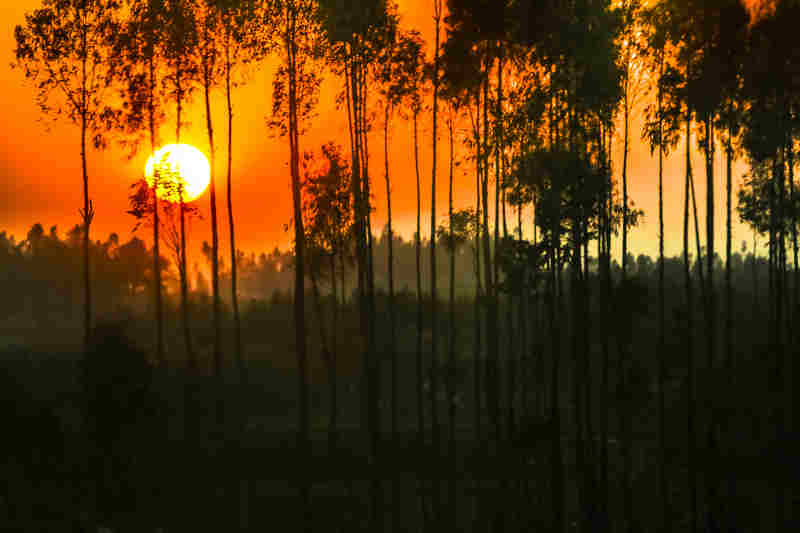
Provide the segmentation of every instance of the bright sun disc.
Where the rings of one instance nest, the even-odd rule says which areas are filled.
[[[157,193],[159,198],[172,202],[178,202],[180,198],[180,192],[182,188],[184,202],[190,202],[201,196],[210,183],[210,166],[206,157],[201,151],[191,145],[183,144],[169,144],[156,151],[147,161],[145,169],[145,177],[149,186],[153,187],[155,170],[159,170],[159,181]]]

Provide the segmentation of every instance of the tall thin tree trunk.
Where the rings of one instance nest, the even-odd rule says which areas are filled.
[[[158,186],[158,174],[154,172],[153,195],[154,206],[153,207],[154,269],[156,329],[156,349],[158,365],[163,369],[166,365],[164,351],[163,324],[163,311],[161,285],[160,244],[159,232],[160,228],[159,213],[159,199],[157,194]],[[155,153],[156,147],[155,106],[154,98],[155,76],[155,65],[152,57],[148,60],[149,74],[148,112],[151,153]]]
[[[398,372],[396,338],[396,318],[394,284],[394,263],[392,217],[391,202],[391,187],[389,171],[388,140],[390,109],[390,104],[386,101],[384,120],[384,146],[385,180],[387,196],[388,260],[389,307],[390,325],[390,353],[391,375],[391,440],[394,446],[398,446],[398,413],[399,409],[398,400]],[[393,507],[392,511],[393,531],[396,532],[400,530],[400,484],[398,475],[394,475],[392,489]]]
[[[474,223],[475,238],[474,245],[475,290],[473,306],[474,335],[473,358],[473,417],[475,450],[483,440],[482,431],[482,401],[481,378],[483,358],[481,353],[482,341],[481,306],[483,298],[481,275],[481,217],[482,206],[481,195],[482,167],[480,137],[480,94],[479,91],[476,95],[476,117],[474,134],[475,138],[476,180],[476,207]],[[480,520],[480,485],[479,480],[474,479],[473,519],[477,524]]]
[[[715,250],[714,242],[715,238],[714,225],[714,140],[713,116],[709,113],[705,119],[705,126],[706,142],[704,147],[706,168],[706,226],[707,254],[706,258],[708,277],[706,295],[707,303],[705,311],[706,327],[707,368],[709,378],[713,375],[716,357],[716,302],[713,270]],[[708,468],[706,479],[706,489],[708,496],[708,500],[706,504],[706,519],[708,531],[717,531],[718,486],[719,480],[716,468]],[[716,407],[710,403],[709,408],[706,437],[707,441],[708,459],[713,464],[718,458],[716,438],[716,428],[717,420]]]
[[[759,313],[758,285],[757,262],[757,233],[755,229],[753,231],[753,246],[751,270],[753,294],[753,311],[752,318],[755,322],[756,317],[760,316]]]
[[[601,373],[600,412],[599,428],[600,434],[600,485],[599,490],[601,498],[602,518],[601,529],[606,532],[610,531],[609,491],[608,472],[609,468],[608,457],[608,386],[610,351],[610,340],[609,315],[611,307],[611,299],[612,285],[610,267],[610,246],[612,191],[610,160],[610,142],[606,142],[606,138],[611,139],[610,127],[604,127],[601,133],[603,145],[602,151],[604,170],[602,229],[598,237],[601,263],[599,267],[602,272],[602,301],[603,311],[601,321],[601,325],[603,332],[601,339],[602,365]]]
[[[88,353],[90,341],[92,324],[92,298],[89,254],[90,238],[90,228],[94,213],[92,204],[89,199],[88,186],[87,155],[88,108],[89,102],[89,96],[87,86],[87,63],[89,55],[87,48],[87,36],[84,29],[81,33],[82,64],[81,81],[81,160],[83,191],[83,209],[81,214],[83,223],[83,254],[84,326],[83,344],[85,352]],[[77,11],[78,18],[80,18],[81,11]]]
[[[725,331],[727,387],[726,396],[732,399],[735,392],[733,328],[733,312],[734,306],[732,282],[732,267],[731,263],[732,245],[732,207],[731,203],[732,185],[732,166],[733,158],[732,135],[731,129],[729,127],[726,151],[726,258],[725,273],[726,295]],[[735,501],[736,493],[735,473],[732,468],[727,468],[727,501]],[[728,443],[729,450],[735,451],[732,419],[725,417],[725,427],[721,428]],[[735,523],[734,514],[725,518],[719,517],[729,524]],[[729,453],[730,457],[734,456]]]
[[[388,272],[389,294],[390,336],[390,350],[392,379],[391,392],[391,426],[392,440],[396,441],[398,434],[398,396],[396,338],[396,326],[394,292],[394,267],[393,236],[391,202],[391,185],[389,173],[388,144],[389,117],[390,111],[388,102],[385,108],[384,138],[385,180],[387,196],[387,219],[388,241]]]
[[[339,306],[337,292],[337,280],[335,262],[336,254],[330,255],[330,269],[332,289],[332,309],[333,313],[332,324],[332,334],[329,366],[329,380],[330,404],[328,444],[329,456],[333,457],[336,454],[338,445],[338,390],[337,364],[338,348],[338,325]]]
[[[186,259],[186,248],[187,244],[185,227],[186,211],[186,207],[184,201],[184,184],[181,182],[179,192],[180,226],[180,254],[181,266],[180,270],[181,296],[181,306],[184,341],[187,352],[187,369],[192,373],[196,372],[197,363],[193,348],[191,333],[190,316],[188,292],[188,269]],[[180,83],[180,72],[176,72],[177,87],[176,96],[177,117],[176,124],[176,143],[180,145],[181,133],[181,129],[182,89]],[[187,396],[186,401],[190,401]]]
[[[549,316],[551,343],[551,382],[550,415],[552,436],[551,447],[552,474],[551,479],[552,485],[554,514],[553,531],[557,533],[563,533],[565,529],[564,488],[563,454],[561,442],[561,418],[559,397],[560,393],[560,362],[561,350],[560,305],[559,283],[557,279],[560,268],[557,250],[560,241],[558,205],[554,205],[554,221],[551,230],[550,258],[551,262],[550,289],[550,303]],[[556,198],[557,203],[560,193],[552,193]]]
[[[310,458],[310,436],[308,390],[307,337],[305,318],[305,294],[304,287],[305,257],[305,236],[303,223],[301,189],[299,165],[299,128],[297,112],[298,103],[297,86],[297,16],[294,6],[290,6],[287,10],[288,25],[285,41],[287,56],[289,112],[290,167],[295,235],[295,264],[294,303],[295,338],[298,368],[298,449],[302,458]],[[303,530],[310,533],[312,529],[310,494],[310,484],[307,473],[301,473],[300,478],[300,493],[303,517]]]
[[[776,227],[777,241],[774,303],[775,307],[775,323],[773,336],[775,359],[775,392],[776,402],[774,414],[775,422],[775,441],[779,456],[785,456],[785,407],[786,385],[785,366],[784,315],[786,268],[785,235],[784,223],[786,218],[785,205],[785,148],[781,147],[776,158],[774,177],[777,181],[777,219]],[[775,531],[786,531],[785,499],[786,491],[783,480],[776,480],[775,509]]]
[[[495,102],[497,139],[494,146],[495,166],[495,208],[494,243],[493,256],[495,265],[494,272],[494,280],[493,303],[495,320],[499,320],[500,292],[497,288],[499,284],[499,274],[500,270],[497,266],[500,243],[501,210],[500,212],[503,173],[502,158],[502,152],[504,148],[502,100],[503,64],[502,49],[497,59],[497,85],[496,89],[497,101]],[[495,412],[494,420],[495,438],[495,446],[498,446],[502,438],[501,378],[500,349],[501,339],[499,324],[498,325],[494,351],[492,385],[496,392],[496,397],[493,408]],[[495,527],[500,529],[503,516],[498,507],[495,517]],[[502,499],[497,497],[498,503]]]
[[[691,274],[691,268],[689,260],[689,207],[690,185],[692,179],[690,143],[690,129],[691,125],[690,114],[687,112],[686,129],[686,174],[683,235],[686,303],[686,332],[687,382],[687,449],[690,520],[692,533],[698,533],[697,492],[695,454],[696,439],[695,434],[695,411],[694,386],[695,376],[693,346],[694,327],[693,320],[694,307]]]
[[[629,135],[630,109],[629,100],[630,82],[629,78],[630,70],[630,59],[629,52],[626,52],[623,87],[623,155],[622,178],[623,195],[622,220],[622,257],[621,261],[622,271],[622,278],[624,281],[627,277],[628,237],[629,221],[628,216],[628,196],[627,179],[629,144]]]
[[[434,458],[441,454],[438,404],[439,388],[438,333],[438,312],[436,238],[436,195],[438,122],[439,60],[439,28],[441,13],[441,0],[434,0],[435,39],[432,114],[432,155],[430,225],[431,231],[430,235],[431,309],[431,352],[430,363],[432,443]],[[435,476],[433,487],[433,503],[436,516],[435,522],[439,522],[441,516],[440,487],[438,481],[439,476]]]
[[[421,185],[419,163],[418,122],[418,111],[414,109],[413,118],[414,146],[415,172],[416,176],[416,219],[415,252],[416,296],[416,366],[416,397],[417,419],[417,443],[420,453],[424,453],[425,445],[425,414],[423,386],[424,382],[423,341],[423,304],[421,260]],[[423,519],[423,530],[427,530],[428,524],[428,506],[423,489],[420,493]]]
[[[497,428],[496,421],[499,415],[498,394],[496,379],[496,371],[498,347],[498,331],[499,327],[493,270],[497,268],[492,260],[491,243],[489,228],[489,197],[488,192],[489,170],[489,146],[488,107],[489,103],[488,92],[490,63],[486,63],[483,83],[483,140],[482,161],[483,167],[482,190],[483,222],[483,242],[485,283],[486,319],[487,337],[486,341],[487,349],[484,389],[486,394],[486,404],[489,420],[497,435]]]
[[[449,274],[449,308],[448,319],[449,323],[448,368],[446,384],[449,412],[449,433],[448,452],[451,463],[449,493],[450,507],[450,515],[454,528],[457,523],[456,484],[457,461],[456,456],[456,404],[455,399],[456,359],[456,328],[455,305],[455,256],[456,252],[453,229],[454,143],[454,123],[455,117],[451,115],[448,121],[449,139],[449,196],[448,207],[450,247],[449,252],[450,257]],[[455,111],[450,110],[454,116]]]
[[[230,53],[230,35],[226,31],[225,52],[225,74],[228,127],[227,188],[227,203],[231,258],[231,291],[234,325],[234,346],[236,361],[239,373],[240,383],[245,386],[248,382],[246,365],[244,359],[241,335],[241,326],[238,295],[238,261],[235,242],[235,230],[232,200],[232,145],[233,109],[231,97],[231,71],[232,67]]]
[[[415,110],[413,117],[414,145],[414,154],[416,177],[416,223],[415,246],[416,282],[417,309],[416,318],[417,331],[416,342],[416,363],[417,381],[416,385],[418,437],[420,446],[424,443],[425,422],[423,396],[423,348],[422,343],[423,313],[421,267],[421,186],[419,165],[418,122],[418,114]]]
[[[83,202],[84,206],[82,211],[83,225],[83,272],[84,306],[84,334],[83,338],[84,350],[88,352],[91,334],[92,320],[91,283],[89,255],[90,229],[93,211],[88,194],[88,182],[87,161],[86,144],[87,126],[86,113],[82,112],[81,139],[81,157],[83,188]]]
[[[632,444],[630,437],[632,408],[627,393],[628,381],[629,347],[629,335],[626,334],[619,356],[618,390],[624,391],[626,399],[620,411],[621,447],[623,466],[623,516],[626,532],[633,533],[634,528],[633,517],[633,494],[631,474]],[[632,45],[629,41],[626,47],[626,52],[623,79],[623,146],[622,191],[623,198],[622,213],[622,283],[627,282],[628,266],[628,237],[629,225],[627,173],[628,169],[630,110],[630,62],[631,58],[630,49]],[[627,29],[629,40],[632,33],[632,8],[628,3],[625,8]]]
[[[222,392],[222,370],[221,323],[221,310],[219,288],[219,252],[216,195],[215,176],[215,152],[214,137],[210,101],[210,94],[212,79],[210,60],[206,58],[203,63],[203,75],[207,133],[209,142],[210,168],[210,204],[212,239],[212,256],[211,260],[212,268],[213,318],[214,337],[213,344],[213,361],[214,375],[217,381],[216,408],[215,412],[217,427],[217,431],[221,431],[224,420],[224,412]],[[209,46],[208,42],[209,36],[205,34],[206,46]],[[204,53],[208,53],[207,49]]]
[[[663,188],[663,165],[664,151],[663,128],[663,95],[659,85],[657,97],[658,115],[658,178],[659,210],[659,254],[658,277],[658,317],[659,321],[658,354],[658,381],[659,439],[659,498],[661,502],[662,528],[663,533],[670,533],[672,529],[666,463],[666,417],[665,402],[666,371],[665,302],[664,221]],[[659,78],[663,76],[664,68],[664,51],[659,49]]]
[[[480,218],[482,209],[481,196],[481,179],[482,167],[480,143],[480,95],[479,91],[476,95],[476,118],[474,126],[476,171],[476,208],[474,224],[475,238],[474,250],[475,270],[474,323],[473,377],[474,427],[475,443],[481,442],[482,438],[481,423],[481,362],[481,316],[480,309],[482,298],[482,289],[480,259],[481,248],[480,229]]]

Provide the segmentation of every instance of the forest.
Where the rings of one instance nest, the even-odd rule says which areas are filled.
[[[0,530],[57,532],[288,531],[674,532],[794,531],[800,526],[795,382],[800,331],[799,202],[794,176],[800,129],[800,44],[792,33],[800,12],[798,0],[432,0],[433,35],[407,27],[391,0],[38,0],[15,31],[14,67],[44,116],[70,123],[80,143],[80,219],[65,231],[36,221],[24,235],[0,234],[0,415],[7,429],[0,441]],[[235,90],[269,59],[280,64],[270,83],[268,129],[288,147],[285,202],[292,202],[291,249],[254,253],[237,248],[232,171]],[[187,178],[163,161],[130,186],[128,219],[134,230],[98,236],[88,157],[113,145],[154,155],[163,142],[180,142],[194,100],[201,101],[211,174],[207,193],[191,199]],[[315,120],[323,78],[335,80],[349,136],[315,147],[303,139]],[[653,160],[646,178],[658,191],[658,209],[643,211],[631,199],[630,145],[643,138]],[[412,125],[412,176],[403,175],[389,159],[389,130],[396,121]],[[392,190],[415,189],[417,226],[409,239],[393,227]],[[632,248],[630,234],[645,217],[658,221],[658,256],[651,257]],[[666,211],[681,212],[680,255],[664,255]],[[454,175],[469,175],[470,206],[455,206]],[[216,125],[211,107],[212,94],[225,95],[227,124]],[[668,157],[684,162],[680,179],[669,181],[664,169]],[[189,241],[192,227],[210,225],[212,242]],[[682,191],[681,205],[664,205],[665,188]],[[418,152],[423,145],[434,155],[425,169]],[[447,183],[448,196],[437,199],[437,181]],[[724,202],[724,220],[717,220],[715,203]],[[378,188],[385,190],[385,205],[375,205]],[[750,230],[734,235],[735,220]],[[705,204],[694,190],[703,182]]]

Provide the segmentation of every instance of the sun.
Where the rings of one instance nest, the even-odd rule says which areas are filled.
[[[210,182],[210,166],[206,157],[199,149],[187,144],[168,144],[156,151],[148,160],[145,167],[145,177],[149,186],[153,187],[156,171],[159,171],[157,195],[161,199],[172,202],[179,202],[182,194],[184,202],[191,202],[203,194]]]

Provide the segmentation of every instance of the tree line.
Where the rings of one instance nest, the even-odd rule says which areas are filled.
[[[213,375],[223,383],[223,320],[214,163],[217,154],[209,95],[221,88],[227,97],[227,200],[235,367],[244,388],[249,381],[238,299],[240,291],[232,200],[233,92],[237,76],[266,57],[279,57],[268,126],[288,141],[293,213],[293,351],[297,362],[297,454],[311,457],[310,347],[318,342],[334,388],[339,355],[338,321],[346,306],[344,272],[351,267],[357,333],[348,351],[359,359],[360,417],[368,485],[366,528],[384,530],[388,508],[393,531],[404,528],[402,471],[388,468],[401,437],[399,396],[404,389],[399,333],[411,306],[414,326],[413,374],[416,450],[431,463],[416,478],[423,527],[460,527],[462,488],[470,487],[476,529],[497,531],[545,525],[551,530],[640,530],[649,524],[665,531],[735,529],[746,518],[726,508],[754,489],[739,476],[738,444],[747,416],[734,408],[740,387],[772,391],[758,402],[769,416],[772,452],[787,460],[794,433],[795,322],[800,292],[794,182],[799,64],[791,31],[800,9],[795,1],[777,0],[752,9],[737,0],[577,1],[563,2],[433,0],[432,59],[419,32],[402,27],[395,4],[379,0],[359,0],[346,9],[333,0],[129,0],[46,0],[15,30],[17,63],[34,82],[38,102],[47,113],[63,113],[81,128],[84,343],[89,351],[93,319],[89,229],[94,216],[86,170],[87,142],[99,148],[118,138],[134,151],[143,142],[154,151],[167,116],[174,120],[179,141],[183,108],[196,90],[203,94],[212,176],[210,193]],[[647,118],[641,134],[657,158],[659,257],[654,261],[657,320],[644,319],[651,299],[648,285],[640,282],[648,260],[630,261],[629,233],[644,214],[627,195],[631,118],[639,104]],[[414,243],[415,291],[410,299],[396,292],[396,242],[392,222],[388,131],[395,114],[413,124],[417,209]],[[139,183],[132,192],[132,213],[153,228],[152,283],[156,362],[165,369],[160,252],[163,213],[177,208],[173,241],[178,254],[183,332],[189,376],[198,364],[191,344],[194,311],[188,294],[185,225],[187,205],[161,206],[156,184]],[[734,289],[733,209],[760,235],[768,235],[766,313],[753,319],[767,325],[753,345],[735,344],[735,327],[748,301]],[[302,136],[313,119],[322,75],[333,76],[340,85],[340,110],[348,119],[349,150],[327,143],[318,155],[301,149]],[[437,212],[437,164],[431,165],[427,284],[424,290],[418,120],[430,112],[433,161],[445,142],[449,191],[447,215]],[[685,156],[682,262],[664,258],[663,159]],[[472,333],[472,452],[480,465],[497,470],[488,476],[460,454],[454,378],[462,352],[455,341],[461,328]],[[789,502],[794,493],[776,463],[768,461],[769,483],[757,492],[772,507],[758,526],[786,530],[795,518]],[[384,251],[374,236],[373,211],[375,131],[382,125],[387,222]],[[634,398],[644,360],[653,365],[653,438],[635,438],[643,423]],[[654,441],[655,514],[649,518],[637,510],[640,455]],[[720,149],[725,166],[725,257],[720,260],[715,247],[715,163]],[[454,169],[464,161],[474,170],[474,207],[453,210]],[[314,523],[311,475],[298,470],[299,528],[310,532]],[[691,153],[701,151],[706,182],[705,241],[701,237]],[[469,313],[456,299],[456,256],[475,279]],[[733,162],[740,157],[750,165],[736,205],[733,200]],[[378,316],[384,304],[376,268],[385,251],[387,335]],[[226,424],[222,390],[213,393],[216,440]],[[758,357],[769,371],[768,388],[745,372]],[[336,439],[336,389],[331,390],[331,454],[341,451]],[[611,249],[615,237],[623,246],[618,273],[612,265]],[[760,295],[756,257],[752,258],[753,300]],[[667,283],[669,267],[681,267],[681,284]],[[534,210],[534,226],[524,231],[521,212]],[[622,161],[612,161],[613,144],[622,141]],[[539,360],[531,393],[530,359]],[[438,281],[448,282],[447,298],[439,297]],[[673,434],[682,436],[677,460]],[[686,407],[679,418],[670,400]],[[530,504],[540,512],[516,512]]]

